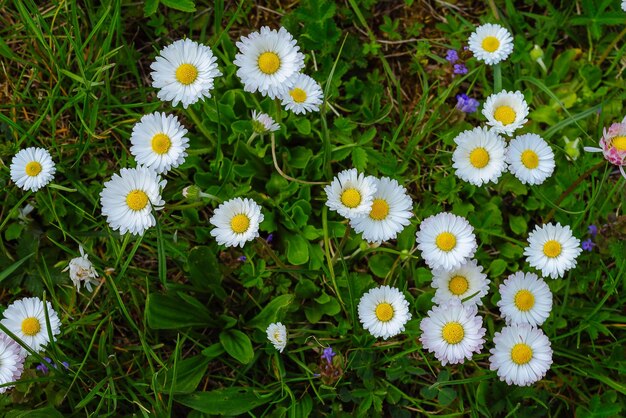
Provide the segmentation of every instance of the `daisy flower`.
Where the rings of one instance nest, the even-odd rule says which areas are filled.
[[[265,134],[276,131],[280,129],[280,125],[274,121],[272,117],[265,113],[259,112],[253,109],[252,114],[252,123],[253,131],[258,134]]]
[[[513,324],[528,324],[534,326],[539,326],[543,324],[550,314],[552,307],[552,294],[547,284],[534,273],[530,273],[516,272],[515,274],[511,274],[499,287],[501,298],[497,303],[502,316],[508,325]]]
[[[623,176],[626,177],[626,172],[624,166],[626,166],[626,116],[621,123],[613,123],[608,129],[604,129],[602,137],[599,142],[600,148],[592,147],[584,147],[584,150],[590,152],[602,152],[605,158],[611,163],[618,166]]]
[[[549,276],[554,279],[563,276],[565,272],[575,267],[577,257],[582,251],[579,240],[573,236],[569,226],[562,226],[558,223],[555,225],[551,224],[547,224],[541,227],[535,225],[535,230],[529,234],[528,240],[529,246],[525,248],[524,253],[529,264],[533,267],[541,271],[544,277]]]
[[[13,158],[10,167],[10,172],[11,178],[16,184],[20,188],[24,190],[30,190],[34,192],[47,185],[53,178],[56,170],[55,165],[48,151],[42,148],[29,147],[18,152]]]
[[[457,268],[448,271],[441,269],[435,269],[433,272],[433,278],[431,286],[437,290],[432,300],[436,304],[443,304],[452,299],[456,299],[461,300],[464,305],[483,305],[481,300],[488,292],[490,281],[483,272],[483,267],[479,265],[476,260],[470,260]],[[469,299],[462,301],[467,298]]]
[[[314,79],[307,75],[300,73],[296,73],[285,82],[286,87],[281,94],[282,104],[287,110],[291,110],[296,114],[303,114],[315,111],[319,111],[319,107],[323,101],[323,93],[320,85]]]
[[[184,162],[187,155],[186,150],[189,146],[189,139],[185,136],[188,131],[180,123],[177,116],[156,112],[144,116],[133,128],[130,140],[132,144],[130,151],[135,158],[138,164],[153,169],[160,174],[165,174],[172,168],[176,168]]]
[[[299,72],[304,66],[304,57],[292,36],[287,30],[281,27],[278,31],[270,29],[264,25],[259,32],[254,32],[246,37],[242,37],[236,44],[239,50],[233,62],[238,67],[237,74],[244,85],[244,90],[253,93],[258,91],[264,96],[268,96],[273,99],[280,95],[287,80],[294,74]]]
[[[107,218],[107,222],[113,230],[119,230],[120,234],[130,233],[134,235],[141,235],[149,228],[157,224],[152,210],[161,210],[165,203],[160,194],[166,183],[155,171],[141,166],[136,168],[122,168],[119,174],[114,174],[110,181],[106,182],[100,195],[103,215]]]
[[[555,167],[554,154],[550,146],[538,135],[530,133],[516,137],[509,144],[506,156],[506,160],[509,165],[509,171],[524,184],[537,185],[542,183],[552,175]]]
[[[151,75],[153,80],[152,86],[159,89],[158,98],[163,101],[172,101],[172,106],[177,106],[180,101],[185,109],[190,105],[195,103],[199,100],[212,97],[210,92],[214,86],[214,79],[222,75],[217,66],[216,59],[209,47],[187,39],[176,41],[162,50],[150,67],[153,71]]]
[[[410,224],[409,220],[413,215],[411,211],[412,207],[412,200],[408,195],[406,189],[396,181],[384,176],[382,179],[373,178],[376,190],[373,196],[373,202],[369,215],[351,219],[350,224],[357,233],[362,233],[363,239],[371,243],[386,241],[396,238],[397,234],[401,232],[406,226]]]
[[[366,216],[372,210],[374,195],[377,190],[376,187],[375,178],[371,176],[366,176],[355,169],[341,171],[333,180],[330,185],[325,186],[324,190],[327,195],[326,205],[332,210],[337,211],[340,215],[349,219]]]
[[[385,340],[398,334],[404,331],[406,323],[411,319],[411,315],[409,311],[409,304],[400,290],[387,286],[383,286],[371,289],[361,297],[358,307],[358,316],[365,329],[369,331],[371,335],[377,338],[381,337]]]
[[[527,121],[526,117],[528,117],[529,109],[524,97],[520,91],[512,92],[503,91],[499,93],[490,95],[486,101],[482,113],[487,119],[487,124],[491,126],[494,131],[498,133],[502,133],[511,136],[515,130],[523,126]]]
[[[624,11],[626,11],[626,0],[623,0],[621,6]]]
[[[454,140],[457,146],[453,153],[453,166],[456,170],[456,175],[461,179],[477,186],[491,182],[497,183],[498,179],[506,169],[505,159],[506,145],[504,139],[496,133],[485,127],[477,127],[472,130],[467,130],[459,134]]]
[[[473,228],[465,218],[449,213],[444,212],[429,217],[423,220],[416,235],[416,240],[419,248],[425,261],[430,268],[435,269],[451,270],[460,267],[465,261],[473,256],[477,247],[476,238],[473,232]]]
[[[489,358],[490,370],[495,370],[500,379],[510,385],[528,386],[542,379],[552,364],[552,351],[550,341],[541,329],[532,327],[526,324],[513,325],[503,328],[501,332],[496,332],[493,339],[495,347],[489,350],[491,354]]]
[[[11,382],[15,382],[19,380],[23,371],[23,366],[25,358],[25,351],[17,343],[4,333],[0,333],[0,384],[6,384]],[[0,393],[4,393],[9,389],[13,387],[13,385],[0,387]]]
[[[83,282],[86,289],[90,292],[92,291],[92,285],[97,285],[99,281],[98,278],[98,274],[92,264],[88,259],[88,255],[84,251],[82,245],[79,245],[79,251],[82,256],[71,259],[67,267],[62,272],[69,271],[70,278],[77,290],[80,290],[81,283]]]
[[[260,223],[264,220],[264,216],[261,212],[261,207],[254,201],[250,199],[235,198],[221,204],[215,209],[214,213],[209,222],[216,227],[210,233],[215,237],[218,244],[228,246],[226,247],[237,246],[243,247],[247,241],[250,241],[259,236],[258,228]]]
[[[470,50],[478,60],[483,61],[488,65],[493,65],[507,59],[513,50],[513,38],[510,32],[502,26],[495,24],[485,24],[480,26],[471,34],[468,42]]]
[[[465,306],[457,299],[451,299],[443,305],[435,306],[428,312],[428,316],[422,319],[420,326],[422,333],[420,339],[424,348],[435,355],[442,365],[464,363],[465,359],[471,359],[474,353],[480,353],[484,343],[485,328],[482,328],[482,318],[477,315],[476,305]]]
[[[277,323],[273,323],[269,325],[266,331],[267,336],[270,342],[274,345],[275,349],[282,353],[286,346],[288,337],[286,326],[279,322]]]
[[[46,323],[43,300],[35,297],[19,299],[9,305],[3,313],[4,317],[0,322],[26,345],[37,352],[50,342],[49,335]],[[60,331],[60,321],[57,313],[52,307],[50,302],[46,300],[46,309],[48,314],[50,325],[50,332],[55,340],[54,336],[58,335]]]

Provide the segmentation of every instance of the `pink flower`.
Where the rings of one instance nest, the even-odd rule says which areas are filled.
[[[624,170],[624,166],[626,166],[626,116],[621,123],[613,123],[608,129],[604,129],[603,135],[599,142],[600,148],[590,147],[584,147],[585,151],[594,152],[602,152],[605,158],[611,163],[620,167],[622,173],[626,178],[626,173]]]

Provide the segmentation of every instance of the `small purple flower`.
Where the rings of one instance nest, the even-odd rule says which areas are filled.
[[[595,246],[596,244],[590,239],[588,239],[582,242],[582,248],[583,250],[591,252]]]
[[[50,371],[45,363],[40,363],[37,367],[36,365],[36,369],[40,371],[44,374],[46,374]],[[47,357],[43,357],[46,362],[54,367],[56,367],[53,363],[51,358]]]
[[[238,260],[242,262],[243,262],[247,261],[247,257],[245,255],[241,255],[243,256],[238,257]]]
[[[588,226],[588,232],[591,236],[593,239],[597,235],[598,229],[596,225],[593,224]]]
[[[274,234],[272,233],[270,233],[266,239],[266,241],[269,245],[270,244],[272,243],[274,238]]]
[[[337,354],[335,352],[334,354],[332,347],[328,347],[323,350],[322,359],[325,359],[329,365],[332,364],[333,357]]]
[[[452,49],[448,49],[446,55],[446,60],[452,64],[453,64],[459,60],[459,57],[457,51]]]
[[[454,74],[463,75],[468,73],[468,71],[467,67],[463,64],[456,64],[455,63],[453,72]]]
[[[62,361],[62,365],[66,368],[64,369],[69,369],[69,363],[64,361],[63,363]]]
[[[457,103],[456,108],[466,113],[471,113],[476,112],[480,104],[478,100],[469,97],[465,94],[459,94],[455,97],[457,98]]]

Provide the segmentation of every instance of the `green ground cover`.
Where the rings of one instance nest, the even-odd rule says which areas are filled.
[[[0,310],[21,297],[34,296],[49,300],[61,319],[61,334],[42,353],[28,357],[20,383],[0,397],[0,410],[6,416],[200,416],[249,414],[253,416],[547,416],[618,417],[626,414],[626,313],[625,178],[599,154],[583,152],[582,146],[597,147],[604,128],[625,118],[626,16],[618,1],[460,1],[305,0],[293,2],[93,1],[0,1]],[[488,367],[492,335],[504,325],[497,307],[499,283],[518,270],[531,271],[523,255],[529,231],[548,221],[569,225],[581,241],[589,239],[588,225],[598,226],[593,248],[580,254],[577,267],[558,280],[547,279],[555,304],[543,330],[552,343],[553,363],[545,378],[529,387],[508,386]],[[433,305],[432,275],[416,247],[415,235],[421,220],[444,210],[468,218],[480,243],[475,257],[492,281],[479,311],[487,331],[485,349],[464,364],[443,366],[420,344],[420,321]],[[455,108],[460,93],[481,101],[501,89],[523,92],[531,110],[522,132],[540,134],[555,151],[555,174],[540,186],[524,185],[507,172],[497,184],[476,187],[457,178],[452,164],[453,139],[461,132],[486,123],[480,112],[465,113]],[[189,131],[190,146],[186,162],[166,175],[165,208],[157,213],[157,226],[138,237],[111,231],[100,211],[102,185],[122,168],[135,166],[128,137],[141,116],[158,110],[176,114]],[[325,99],[320,111],[298,116],[281,108],[278,101],[244,91],[233,64],[239,38],[265,25],[290,30],[305,55],[305,71],[321,84]],[[340,170],[354,167],[367,174],[395,178],[409,190],[415,216],[397,239],[376,247],[362,240],[340,215],[327,209],[324,188]],[[223,76],[216,79],[213,97],[184,108],[159,101],[151,84],[150,65],[163,47],[185,37],[212,47]],[[364,291],[384,283],[402,290],[413,314],[403,333],[387,340],[373,338],[358,321],[357,306]],[[236,197],[252,198],[264,209],[259,238],[241,248],[219,246],[210,234],[209,219],[220,202]],[[35,193],[19,190],[9,176],[11,157],[28,146],[48,148],[58,169],[53,183]],[[496,72],[462,50],[475,27],[486,22],[502,24],[513,33],[515,50]],[[77,291],[64,270],[81,243],[102,279],[93,292]],[[282,126],[275,136],[252,137],[251,110],[268,112]],[[290,330],[287,347],[281,354],[267,341],[266,327],[279,320]],[[447,49],[457,49],[468,73],[459,75],[445,58]],[[181,192],[190,184],[217,198],[188,199]],[[70,365],[42,372],[36,368],[45,356]],[[336,354],[330,365],[321,355],[329,345]],[[20,212],[28,204],[35,208],[28,215]]]

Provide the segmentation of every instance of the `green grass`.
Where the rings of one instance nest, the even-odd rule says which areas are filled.
[[[41,356],[30,356],[20,383],[0,398],[0,411],[6,416],[199,416],[223,414],[265,416],[529,416],[619,417],[626,411],[625,302],[626,181],[609,164],[599,164],[601,155],[582,152],[574,161],[567,156],[564,137],[595,147],[604,127],[624,118],[625,16],[618,1],[568,1],[412,2],[304,0],[296,3],[200,2],[166,0],[142,2],[0,0],[0,262],[1,306],[30,294],[50,300],[62,319],[61,333]],[[548,283],[554,295],[554,309],[542,328],[553,344],[554,362],[545,379],[528,388],[508,387],[488,367],[492,335],[504,325],[497,308],[497,286],[511,273],[528,267],[522,255],[528,232],[549,219],[571,226],[577,238],[588,239],[587,225],[599,225],[596,249],[582,254],[574,271]],[[463,365],[442,367],[421,345],[419,323],[432,305],[431,275],[416,249],[415,232],[421,220],[444,209],[466,217],[475,228],[480,245],[476,257],[489,274],[492,284],[481,309],[488,335],[484,351]],[[464,93],[483,101],[495,88],[523,91],[532,111],[523,132],[540,133],[553,146],[558,164],[554,176],[541,186],[527,187],[506,173],[497,185],[478,188],[456,179],[450,158],[456,134],[485,122],[479,112],[467,116],[455,109],[455,94]],[[130,131],[141,116],[156,110],[175,113],[189,130],[191,148],[185,164],[169,173],[157,226],[141,237],[120,236],[109,229],[100,211],[99,192],[112,174],[135,163],[129,152]],[[306,55],[306,71],[322,84],[326,100],[321,112],[299,116],[280,110],[277,102],[244,92],[233,65],[238,38],[264,25],[288,28]],[[365,244],[336,213],[326,210],[323,185],[342,169],[354,167],[370,175],[394,177],[406,186],[414,201],[415,218],[396,241],[375,248]],[[157,100],[148,69],[161,47],[185,36],[211,46],[224,76],[216,80],[215,96],[185,110]],[[220,248],[208,232],[216,200],[185,201],[181,190],[192,183],[222,201],[239,196],[251,197],[263,207],[262,237],[240,249]],[[385,341],[372,338],[360,325],[355,310],[362,293],[379,283],[403,289],[414,315],[402,335]],[[476,24],[495,21],[509,28],[515,37],[515,52],[501,66],[501,81],[489,67],[469,58],[467,75],[453,77],[444,56],[447,48],[461,49]],[[10,182],[9,167],[13,154],[30,145],[49,149],[58,168],[54,183],[36,193],[25,193]],[[82,243],[104,280],[93,293],[77,293],[63,269]],[[275,137],[251,137],[250,114],[253,109],[267,111],[283,125]],[[291,337],[282,355],[266,340],[265,327],[276,319],[287,325]],[[71,364],[45,375],[34,369],[44,355]],[[338,355],[331,370],[323,369],[322,349],[330,344]],[[536,44],[542,49],[546,72],[529,54]],[[36,208],[24,221],[18,211],[28,203]]]

